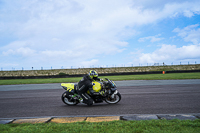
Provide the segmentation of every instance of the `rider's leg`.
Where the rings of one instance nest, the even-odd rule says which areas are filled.
[[[86,93],[82,93],[81,96],[83,98],[83,102],[87,104],[89,106],[93,105],[94,102],[92,98]]]

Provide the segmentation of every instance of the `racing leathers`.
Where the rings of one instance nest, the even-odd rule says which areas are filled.
[[[99,77],[98,79],[97,77],[92,79],[89,75],[85,75],[78,83],[76,90],[79,95],[83,98],[83,103],[85,103],[90,106],[91,105],[95,102],[93,100],[87,93],[88,89],[91,95],[98,95],[100,94],[98,92],[94,92],[93,88],[93,84],[92,83],[93,79],[96,80],[100,81]]]

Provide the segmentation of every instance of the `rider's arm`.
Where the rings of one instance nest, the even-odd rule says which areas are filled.
[[[103,79],[101,79],[97,77],[96,78],[92,78],[96,81],[101,81],[102,83]]]

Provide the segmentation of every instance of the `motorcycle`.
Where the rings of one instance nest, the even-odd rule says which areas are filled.
[[[93,90],[100,93],[100,95],[91,95],[89,91],[87,91],[87,94],[93,99],[94,103],[102,103],[104,101],[109,104],[114,104],[118,103],[121,99],[121,95],[118,91],[116,85],[113,81],[106,78],[105,77],[106,81],[101,82],[93,81]],[[78,93],[77,93],[75,88],[77,87],[78,83],[61,83],[61,85],[66,91],[62,94],[61,98],[64,103],[68,105],[77,105],[78,103],[82,103],[82,99],[83,100]]]

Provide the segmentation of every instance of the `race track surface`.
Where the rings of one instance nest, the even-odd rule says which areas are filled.
[[[118,91],[121,93],[122,99],[118,104],[111,105],[106,103],[96,104],[90,107],[84,104],[79,104],[75,106],[69,106],[64,104],[61,100],[61,96],[64,91],[59,84],[20,85],[4,85],[0,86],[0,118],[8,118],[31,117],[66,116],[85,116],[114,115],[137,114],[179,114],[188,113],[186,114],[200,113],[200,80],[155,80],[151,81],[141,80],[139,81],[117,81],[116,83],[118,86]]]

